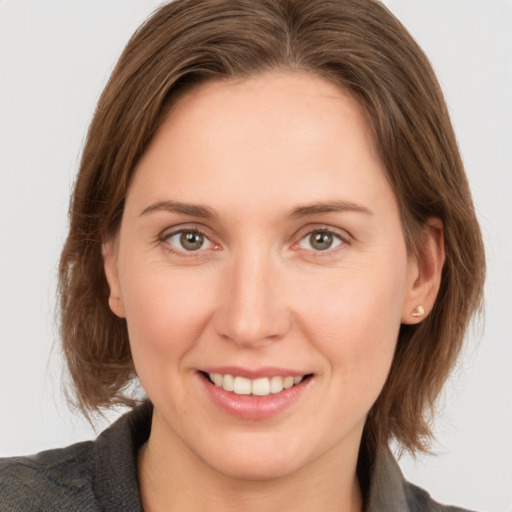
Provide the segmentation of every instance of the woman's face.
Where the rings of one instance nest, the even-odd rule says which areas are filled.
[[[252,479],[282,476],[310,465],[343,458],[355,461],[366,415],[380,393],[390,368],[401,320],[408,317],[415,304],[411,295],[419,269],[407,255],[397,204],[372,141],[369,127],[357,102],[323,79],[306,74],[273,72],[242,81],[206,83],[190,91],[177,101],[138,165],[128,193],[119,235],[105,247],[105,266],[111,289],[111,307],[116,314],[126,317],[134,362],[141,383],[155,407],[152,436],[162,446],[222,473]]]

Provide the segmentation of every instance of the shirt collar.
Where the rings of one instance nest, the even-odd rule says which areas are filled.
[[[142,512],[137,474],[137,451],[149,437],[153,407],[148,401],[143,404],[122,417],[100,435],[94,444],[94,491],[105,510]],[[402,473],[389,448],[385,447],[372,454],[372,462],[369,466],[367,478],[369,483],[366,512],[409,512]]]
[[[406,497],[404,486],[405,481],[401,471],[389,448],[384,447],[376,451],[370,473],[370,485],[368,501],[367,512],[408,512],[409,508]]]

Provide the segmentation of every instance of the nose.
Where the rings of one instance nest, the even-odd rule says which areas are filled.
[[[272,343],[283,338],[290,329],[291,323],[291,314],[287,306],[286,291],[283,286],[282,271],[280,272],[276,263],[263,250],[257,250],[253,248],[249,248],[244,254],[240,254],[229,263],[223,281],[220,285],[218,307],[215,313],[214,323],[217,333],[222,337],[230,340],[242,347],[257,347]]]

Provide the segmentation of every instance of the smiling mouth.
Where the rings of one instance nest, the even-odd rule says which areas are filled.
[[[300,376],[280,376],[264,377],[255,379],[251,379],[239,376],[234,376],[230,374],[210,373],[206,373],[202,372],[209,381],[216,386],[226,391],[239,395],[268,396],[268,395],[280,393],[281,391],[289,389],[299,384],[311,376],[311,374]]]

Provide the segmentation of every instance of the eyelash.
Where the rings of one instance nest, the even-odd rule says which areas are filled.
[[[334,247],[329,247],[323,250],[306,249],[315,257],[326,257],[334,255],[346,245],[349,244],[348,240],[348,236],[342,236],[339,232],[327,227],[318,227],[320,228],[311,229],[299,238],[299,241],[293,244],[293,247],[299,247],[302,242],[311,238],[315,234],[332,236],[333,243],[338,242]]]
[[[193,250],[179,249],[173,246],[169,241],[172,237],[188,233],[191,234],[199,235],[212,246],[213,250],[218,250],[219,246],[213,242],[207,234],[201,229],[197,227],[192,227],[188,228],[184,227],[170,232],[165,232],[158,236],[157,242],[162,244],[165,250],[180,257],[189,258],[199,257],[206,249],[201,248],[197,250]],[[330,247],[324,250],[305,249],[315,257],[326,257],[331,256],[347,245],[350,245],[349,237],[347,234],[343,235],[337,231],[329,227],[324,227],[310,229],[301,235],[297,242],[292,243],[292,248],[300,250],[300,244],[305,240],[315,234],[330,235],[338,242],[333,248]]]
[[[179,249],[174,247],[169,241],[172,237],[185,234],[193,234],[202,236],[202,237],[216,248],[219,247],[213,243],[208,235],[202,230],[197,227],[191,227],[189,228],[182,228],[169,232],[165,232],[158,236],[157,242],[161,243],[165,250],[177,256],[187,258],[200,256],[198,255],[205,250],[201,249],[193,251],[188,251],[185,249]]]

